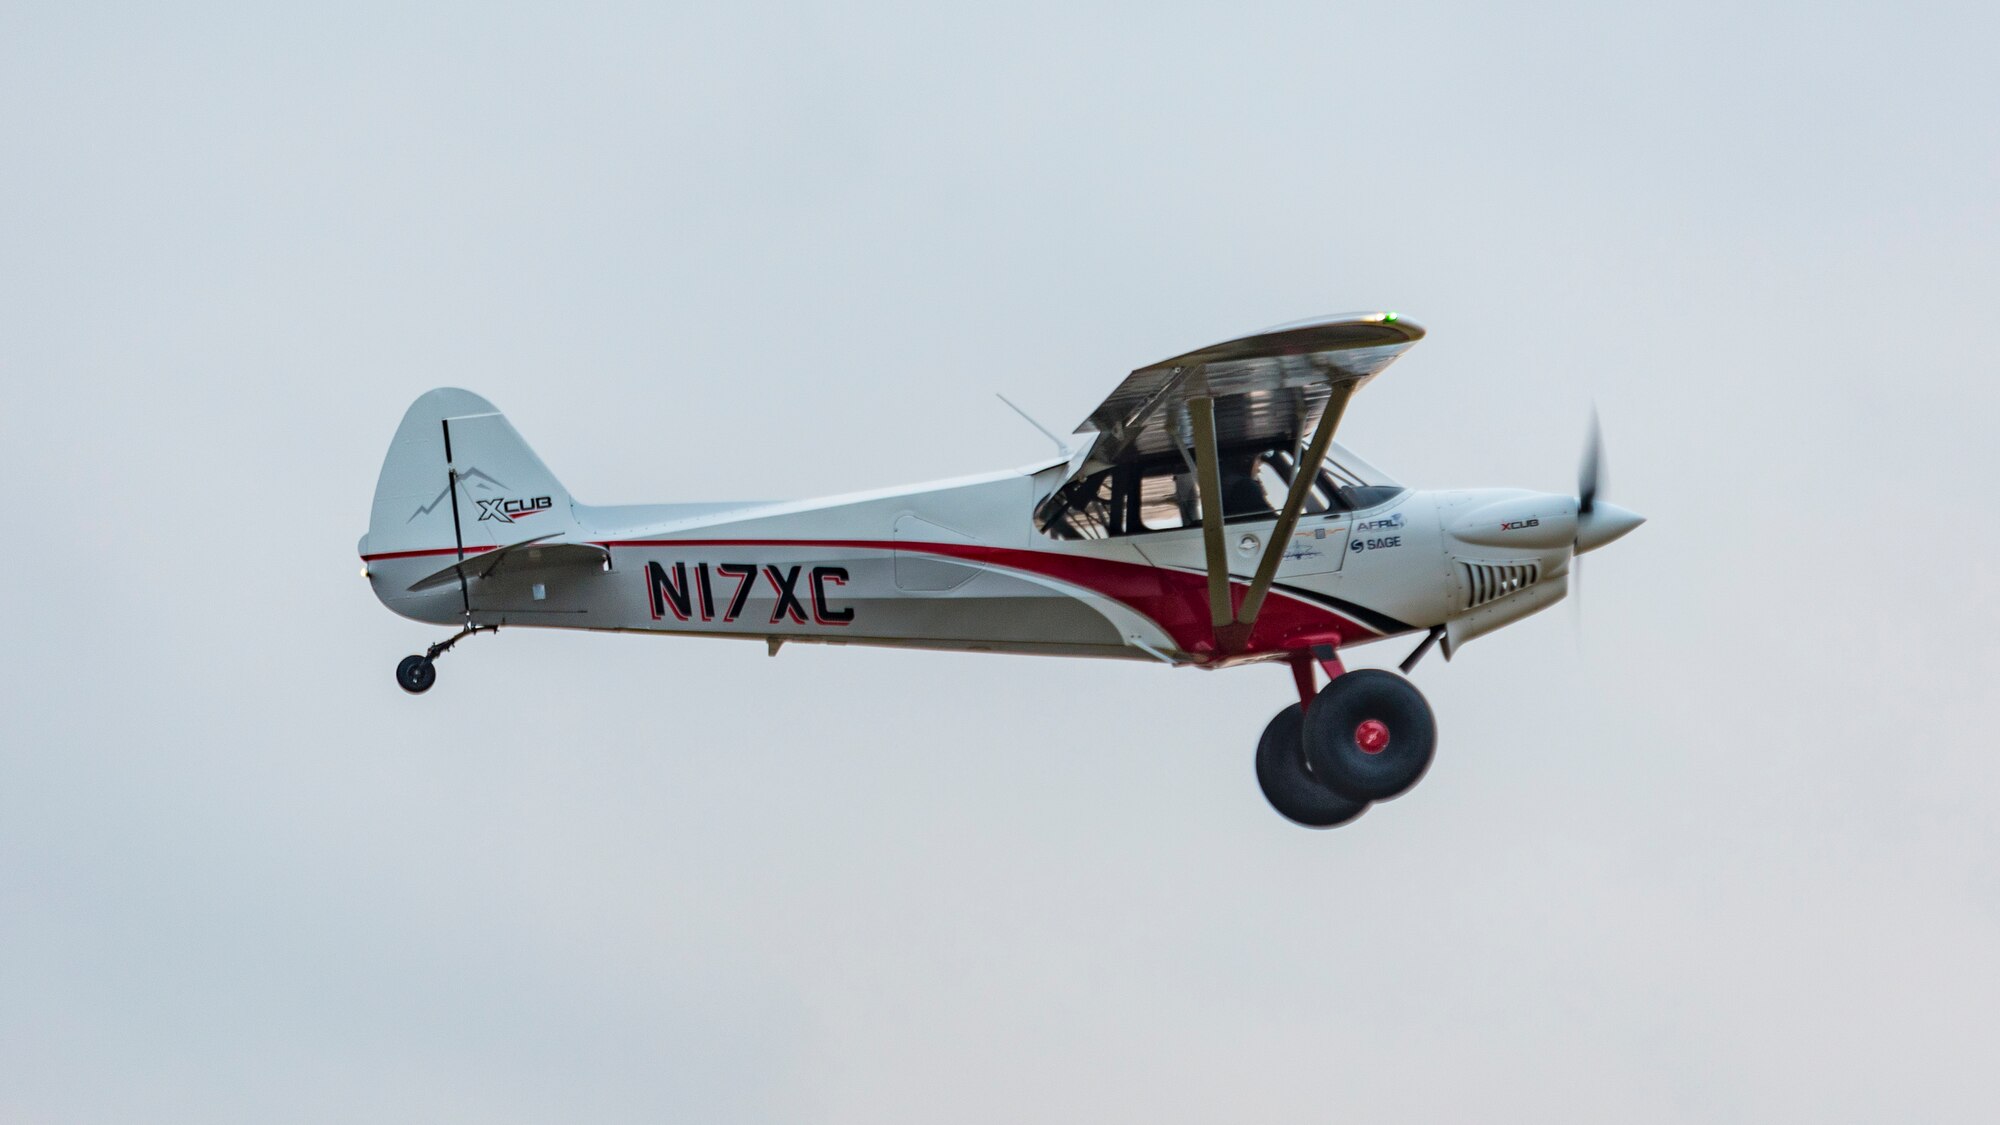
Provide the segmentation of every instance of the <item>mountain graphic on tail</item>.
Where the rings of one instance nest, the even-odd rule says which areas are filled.
[[[476,485],[490,490],[505,491],[505,484],[476,468],[469,468],[459,474],[458,480],[462,488],[470,488]],[[412,513],[406,523],[428,514],[448,502],[450,491],[448,482],[428,504],[421,505]]]

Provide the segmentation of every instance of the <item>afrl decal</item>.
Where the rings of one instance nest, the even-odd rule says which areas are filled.
[[[1350,550],[1355,552],[1400,547],[1402,543],[1402,535],[1370,536],[1363,534],[1351,541]],[[1402,528],[1405,522],[1403,514],[1399,512],[1383,517],[1356,522],[1353,529],[1356,534]]]
[[[657,621],[670,612],[679,621],[691,620],[737,622],[761,577],[777,597],[767,624],[786,622],[841,626],[851,624],[856,614],[851,607],[834,608],[829,601],[828,586],[845,586],[850,576],[845,567],[813,566],[802,583],[802,565],[783,569],[776,566],[721,562],[712,569],[707,562],[689,565],[678,561],[669,568],[656,561],[647,563],[646,578],[652,617]],[[726,599],[716,596],[731,582]]]
[[[528,499],[491,499],[475,498],[480,510],[478,521],[494,520],[505,523],[509,523],[550,510],[552,506],[552,498],[547,495]]]

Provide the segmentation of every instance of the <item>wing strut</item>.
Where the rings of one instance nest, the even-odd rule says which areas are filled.
[[[1246,639],[1256,620],[1327,453],[1346,404],[1358,384],[1354,381],[1340,381],[1330,385],[1330,395],[1310,445],[1294,467],[1289,492],[1278,520],[1272,530],[1251,584],[1235,618]],[[1212,547],[1210,557],[1213,575],[1215,553]]]
[[[1229,567],[1226,553],[1225,534],[1213,399],[1203,395],[1187,401],[1187,409],[1196,445],[1195,455],[1207,570],[1212,627],[1219,630],[1232,622]]]

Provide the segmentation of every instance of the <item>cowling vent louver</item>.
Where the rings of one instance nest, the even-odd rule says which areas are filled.
[[[1467,609],[1475,608],[1535,584],[1540,576],[1539,564],[1532,562],[1508,564],[1461,562],[1467,585]]]

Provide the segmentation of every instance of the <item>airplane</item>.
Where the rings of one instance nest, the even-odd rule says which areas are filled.
[[[1412,490],[1333,439],[1351,397],[1426,333],[1394,311],[1300,320],[1136,368],[1048,460],[984,475],[801,501],[590,506],[575,501],[492,403],[463,389],[432,389],[407,409],[383,465],[359,554],[376,597],[396,614],[458,631],[398,664],[396,682],[412,695],[432,688],[438,659],[466,636],[518,626],[764,640],[773,656],[787,642],[1130,659],[1209,669],[1288,663],[1299,697],[1268,722],[1255,751],[1255,772],[1267,801],[1288,820],[1315,829],[1343,824],[1416,785],[1435,755],[1436,719],[1408,674],[1434,645],[1449,659],[1468,642],[1565,598],[1576,557],[1630,533],[1644,518],[1597,497],[1601,446],[1594,419],[1575,496],[1514,489]],[[1422,638],[1396,671],[1344,667],[1342,649],[1402,635]]]

